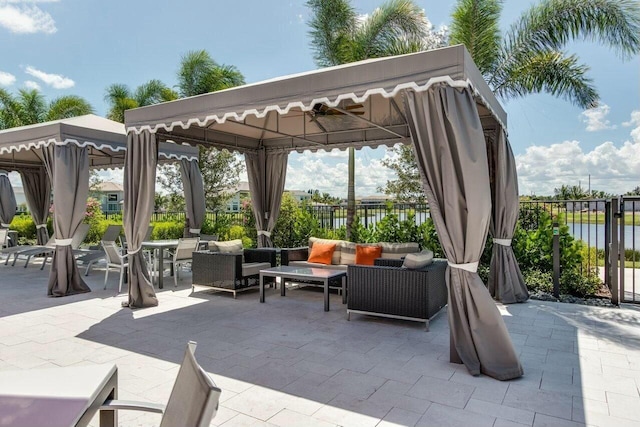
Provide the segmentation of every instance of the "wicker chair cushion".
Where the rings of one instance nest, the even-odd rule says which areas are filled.
[[[411,253],[406,255],[402,267],[410,269],[419,269],[431,264],[433,260],[433,252],[426,249],[419,253]]]
[[[224,253],[242,253],[243,248],[242,239],[235,239],[237,240],[225,241],[224,242],[218,241],[209,243],[211,249],[211,243],[213,243],[219,252]]]
[[[260,271],[266,269],[271,268],[271,264],[265,262],[261,263],[257,262],[258,263],[242,263],[242,277],[247,277],[252,276],[259,275]]]
[[[382,251],[381,258],[386,259],[400,259],[411,253],[418,253],[420,250],[418,243],[411,242],[409,243],[391,243],[383,242],[378,245],[382,246]]]

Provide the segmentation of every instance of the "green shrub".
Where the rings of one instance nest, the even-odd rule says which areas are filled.
[[[15,215],[10,225],[10,229],[17,231],[19,240],[26,243],[28,241],[34,241],[36,238],[36,228],[34,223],[30,215],[25,214]]]
[[[152,224],[154,227],[151,237],[153,240],[176,239],[183,237],[184,229],[184,221],[162,221],[160,222],[153,222]]]
[[[549,293],[553,293],[553,277],[551,272],[536,270],[538,269],[532,269],[524,271],[523,270],[523,274],[527,288],[531,292],[539,291]]]
[[[601,285],[601,282],[598,276],[592,272],[589,274],[581,274],[579,270],[574,268],[575,269],[564,269],[560,277],[560,293],[582,297],[594,295]]]

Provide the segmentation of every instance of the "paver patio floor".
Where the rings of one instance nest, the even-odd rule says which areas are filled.
[[[640,426],[640,308],[635,306],[612,309],[533,301],[500,308],[526,372],[523,378],[508,382],[470,376],[463,365],[448,364],[449,331],[445,311],[432,321],[429,333],[420,324],[353,315],[349,322],[339,296],[331,294],[331,312],[323,312],[322,293],[312,289],[293,289],[283,298],[275,290],[268,290],[265,304],[258,303],[258,291],[243,292],[235,301],[231,295],[200,291],[192,294],[188,272],[176,290],[168,279],[164,290],[158,291],[159,307],[134,311],[119,307],[125,296],[114,297],[117,274],[113,272],[108,290],[102,290],[103,270],[97,269],[87,279],[92,293],[56,299],[46,297],[47,274],[36,267],[0,267],[0,371],[114,362],[119,366],[119,398],[166,403],[188,340],[198,341],[196,357],[223,390],[219,411],[212,426],[491,426],[495,427],[550,426]],[[159,424],[158,415],[121,413],[120,426],[150,426]]]

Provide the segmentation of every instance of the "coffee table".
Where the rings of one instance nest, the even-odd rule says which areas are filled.
[[[279,266],[260,271],[260,302],[264,304],[265,300],[264,277],[268,277],[281,278],[281,296],[285,296],[286,287],[285,283],[287,279],[292,280],[303,280],[313,283],[315,282],[324,285],[324,311],[329,311],[329,285],[330,281],[340,278],[342,282],[342,302],[346,305],[346,280],[347,272],[343,270],[335,270],[318,268],[287,266]]]

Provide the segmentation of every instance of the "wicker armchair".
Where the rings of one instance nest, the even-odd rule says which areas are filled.
[[[406,320],[425,322],[427,331],[429,327],[429,320],[439,312],[447,303],[447,289],[445,281],[446,260],[436,260],[430,265],[422,269],[416,270],[401,268],[402,260],[377,259],[374,266],[349,265],[348,269],[349,285],[348,292],[347,317],[350,321],[350,313],[364,314]]]
[[[234,293],[232,297],[236,298],[238,292],[246,290],[258,285],[259,275],[260,270],[276,266],[276,252],[272,250],[252,249],[244,249],[243,254],[202,251],[193,252],[192,265],[192,290],[195,290],[195,285],[209,286],[216,290]]]

